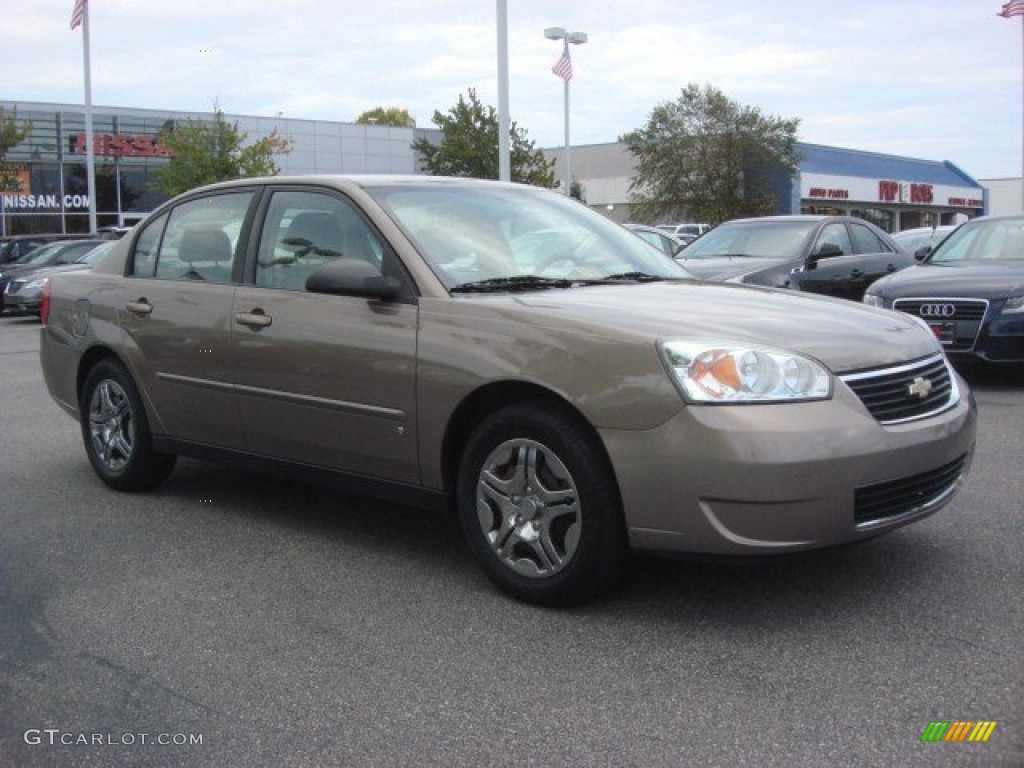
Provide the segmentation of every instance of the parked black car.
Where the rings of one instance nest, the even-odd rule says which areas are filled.
[[[1009,216],[978,218],[965,223],[948,236],[917,265],[874,283],[863,298],[866,304],[894,309],[917,316],[929,325],[950,358],[972,358],[988,362],[1024,363],[1024,214]]]
[[[866,221],[854,217],[832,216],[790,215],[734,220],[722,223],[687,246],[680,254],[679,261],[691,272],[704,279],[753,284],[819,293],[859,301],[869,285],[879,278],[915,264],[913,256],[901,250],[885,232]]]

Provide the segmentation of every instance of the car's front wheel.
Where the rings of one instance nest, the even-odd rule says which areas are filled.
[[[559,409],[536,401],[508,407],[490,416],[471,434],[460,465],[457,492],[457,507],[462,528],[471,549],[490,578],[503,590],[525,601],[547,605],[567,605],[582,602],[608,587],[621,574],[628,552],[618,489],[607,459],[595,438]]]
[[[171,473],[175,463],[175,456],[157,453],[153,448],[147,417],[138,390],[125,367],[113,359],[104,359],[92,367],[84,380],[80,403],[81,426],[86,452],[95,471],[102,481],[112,488],[124,491],[140,491],[157,486]]]

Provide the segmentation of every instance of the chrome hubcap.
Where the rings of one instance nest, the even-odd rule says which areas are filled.
[[[518,439],[505,442],[494,449],[484,462],[477,484],[477,512],[479,524],[496,555],[509,568],[522,575],[535,578],[552,576],[568,565],[578,547],[581,523],[579,498],[575,483],[567,468],[550,449],[535,441]]]
[[[107,470],[116,473],[123,469],[131,458],[133,447],[133,423],[130,403],[124,390],[117,382],[108,379],[101,382],[94,390],[91,398],[89,410],[89,432],[95,455]]]

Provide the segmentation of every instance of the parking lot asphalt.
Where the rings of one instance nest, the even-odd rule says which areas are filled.
[[[517,604],[491,588],[443,517],[286,481],[184,460],[160,490],[135,496],[110,492],[91,473],[76,424],[48,398],[39,372],[37,320],[0,317],[0,392],[4,401],[0,474],[0,767],[52,766],[1024,766],[1024,470],[1024,370],[966,370],[980,407],[978,448],[967,487],[951,505],[925,521],[858,546],[743,567],[643,559],[626,585],[598,602],[565,612]],[[986,742],[921,741],[932,721],[996,721]]]

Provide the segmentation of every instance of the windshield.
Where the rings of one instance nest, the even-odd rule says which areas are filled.
[[[812,235],[818,223],[814,221],[790,221],[752,220],[724,223],[706,233],[686,247],[680,255],[686,259],[705,259],[727,257],[752,257],[785,260],[795,260],[801,258],[807,241]]]
[[[953,265],[969,263],[1013,263],[1024,264],[1024,217],[1004,219],[980,220],[976,222],[968,222],[952,233],[940,244],[927,260],[929,264]]]
[[[575,201],[540,188],[441,184],[374,186],[368,190],[397,222],[448,289],[529,290],[571,287],[594,281],[637,282],[654,279],[678,279],[692,277],[671,258],[656,250],[624,228]]]

